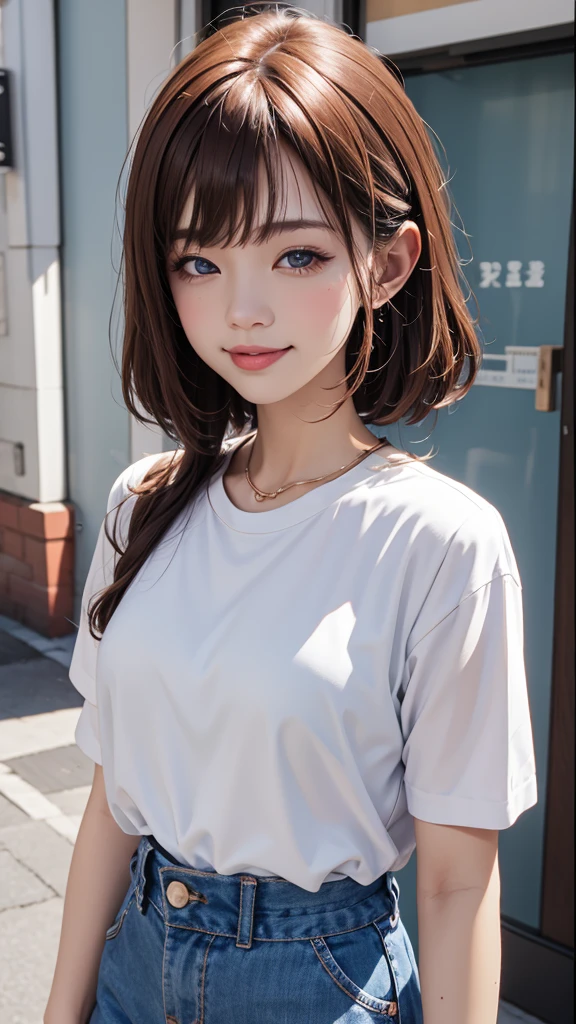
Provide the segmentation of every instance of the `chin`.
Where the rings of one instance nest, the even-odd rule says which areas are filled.
[[[300,389],[301,385],[297,385],[292,388],[284,386],[279,382],[276,384],[270,380],[266,381],[262,380],[258,382],[251,382],[244,379],[240,380],[229,380],[229,382],[245,401],[258,405],[274,404],[286,399]]]

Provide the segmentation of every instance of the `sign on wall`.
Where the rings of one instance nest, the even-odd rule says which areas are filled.
[[[407,15],[454,5],[468,1],[466,0],[367,0],[367,20],[370,21]]]
[[[366,43],[386,54],[418,53],[479,40],[485,40],[558,26],[565,26],[573,22],[574,16],[573,0],[504,0],[441,0],[367,0],[366,15]]]
[[[13,167],[13,153],[10,96],[10,83],[9,72],[5,69],[0,69],[0,169],[8,169]]]

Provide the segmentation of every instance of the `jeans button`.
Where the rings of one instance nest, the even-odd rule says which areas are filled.
[[[189,892],[185,884],[177,880],[173,880],[169,884],[166,891],[166,895],[169,903],[174,907],[179,909],[185,907],[189,901]]]

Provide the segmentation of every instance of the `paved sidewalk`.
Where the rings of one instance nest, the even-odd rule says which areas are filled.
[[[73,846],[92,783],[93,764],[74,743],[75,727],[83,700],[67,678],[74,636],[50,641],[0,614],[0,1024],[41,1024],[52,979],[59,938],[63,901]],[[542,1024],[502,1003],[497,1024]]]
[[[0,1024],[40,1024],[51,984],[59,938],[64,895],[73,846],[91,786],[94,765],[74,743],[74,732],[82,699],[67,677],[74,635],[52,642],[0,615]]]

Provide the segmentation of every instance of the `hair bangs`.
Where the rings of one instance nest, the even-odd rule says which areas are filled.
[[[166,255],[171,251],[177,239],[183,239],[185,249],[196,243],[199,247],[243,245],[250,240],[260,245],[271,237],[274,224],[285,217],[287,198],[286,173],[280,150],[296,155],[310,176],[320,210],[328,226],[345,238],[351,238],[338,163],[329,159],[330,171],[327,175],[325,144],[312,117],[296,103],[289,93],[261,77],[244,70],[243,74],[219,83],[203,101],[190,106],[167,148],[158,180],[159,205],[157,223],[167,229],[161,243]],[[340,203],[333,203],[333,196],[340,196]],[[265,191],[265,204],[260,193],[263,187]],[[297,120],[299,131],[293,130]]]
[[[159,222],[168,228],[164,240],[165,252],[170,252],[177,238],[183,238],[185,248],[197,243],[198,247],[244,245],[250,238],[260,243],[271,235],[273,223],[285,215],[287,189],[279,149],[280,140],[275,128],[274,115],[266,102],[252,104],[252,111],[243,110],[236,94],[242,82],[229,83],[225,94],[206,101],[200,109],[194,108],[183,122],[172,144],[173,153],[167,155],[167,173],[160,176],[159,193],[176,197],[171,204],[170,216]],[[265,190],[264,205],[260,194],[263,186]],[[204,114],[201,124],[198,113]],[[258,216],[263,207],[263,217]]]

